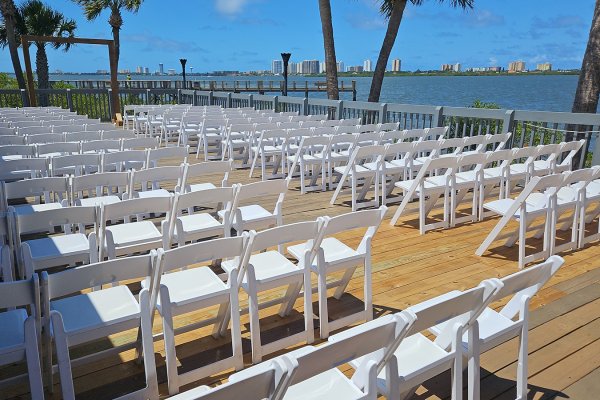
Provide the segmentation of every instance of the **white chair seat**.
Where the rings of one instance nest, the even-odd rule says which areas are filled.
[[[365,173],[366,174],[375,172],[373,170],[361,165],[356,165],[356,172],[357,174],[361,174]],[[334,171],[340,174],[344,174],[345,170],[346,170],[346,166],[342,166],[340,167],[336,167],[335,166]],[[348,174],[350,177],[353,173],[353,170],[350,170]]]
[[[515,200],[511,199],[502,199],[493,201],[484,204],[484,208],[494,212],[501,215],[505,215],[513,204]],[[527,214],[545,212],[546,208],[544,204],[536,202],[530,203],[528,198],[527,203]],[[515,212],[514,216],[519,219],[521,210],[520,209]]]
[[[425,180],[424,185],[425,190],[432,189],[441,189],[447,187],[447,178],[443,174],[438,176],[427,177]],[[413,186],[414,180],[407,180],[405,181],[400,181],[395,183],[395,186],[407,191]],[[419,187],[417,193],[420,189]]]
[[[178,220],[181,221],[182,226],[184,235],[197,233],[205,231],[216,230],[223,231],[223,225],[216,219],[208,213],[197,213],[199,214],[185,215],[178,217]],[[176,237],[180,233],[176,231],[178,230],[176,225],[174,233]]]
[[[27,318],[27,313],[25,309],[16,309],[0,313],[0,325],[3,329],[0,329],[0,354],[5,354],[19,349],[24,348],[25,338],[24,327],[24,323]]]
[[[65,333],[70,334],[82,333],[95,330],[99,328],[117,324],[136,317],[140,311],[139,306],[135,298],[128,288],[124,285],[114,287],[57,300],[51,302],[51,309],[60,312],[64,321]]]
[[[168,286],[171,305],[175,307],[179,307],[191,303],[201,301],[208,298],[213,298],[217,295],[221,294],[225,296],[229,296],[229,290],[225,283],[207,267],[200,267],[167,274],[163,275],[161,279],[161,285]],[[157,306],[160,310],[160,296],[157,297]]]
[[[260,283],[267,283],[276,280],[284,279],[296,275],[300,275],[304,272],[299,267],[290,261],[280,253],[276,251],[267,251],[267,252],[255,254],[250,257],[249,264],[256,266],[255,271],[256,280]],[[233,261],[227,260],[229,261],[223,261],[221,267],[227,272],[229,272],[238,265]],[[247,283],[246,277],[244,275],[243,284]]]
[[[61,255],[72,255],[89,253],[90,249],[88,239],[84,234],[78,233],[75,234],[63,235],[26,241],[31,250],[32,258],[37,261],[54,258]]]
[[[274,215],[259,205],[249,205],[247,206],[243,206],[238,208],[241,214],[242,218],[244,222],[251,221],[257,221],[265,219],[270,219],[274,218]],[[223,209],[218,212],[218,216],[222,218],[225,212]],[[237,217],[233,220],[234,224],[238,223]]]
[[[407,380],[412,378],[412,375],[426,367],[430,367],[437,364],[442,364],[446,362],[448,358],[448,353],[422,334],[418,333],[404,339],[394,353],[398,361],[398,374]],[[385,369],[379,374],[378,378],[385,379]]]
[[[334,237],[328,237],[322,240],[321,247],[324,252],[325,264],[331,264],[341,260],[345,263],[354,259],[362,259],[364,257],[359,253]],[[302,259],[305,247],[305,243],[300,244],[288,247],[287,251],[297,259]],[[315,260],[311,267],[316,269],[317,265]]]
[[[162,234],[151,221],[141,221],[137,222],[115,225],[107,227],[106,230],[112,233],[114,244],[118,247],[134,245],[155,240],[158,241],[162,240]]]
[[[19,216],[32,214],[36,212],[61,208],[63,206],[59,203],[54,203],[34,204],[22,205],[18,205],[14,206],[16,214]]]
[[[347,400],[364,398],[364,394],[356,385],[352,384],[350,380],[338,369],[334,368],[304,381],[299,384],[290,386],[287,390],[283,398],[286,400],[300,399],[304,400],[329,398],[332,399],[343,399]]]
[[[149,190],[136,192],[136,197],[140,198],[161,197],[167,197],[171,196],[171,194],[168,190],[164,189],[157,189],[155,190]]]
[[[106,196],[94,197],[78,199],[76,201],[77,206],[100,206],[104,204],[112,204],[120,202],[122,200],[118,196],[114,195],[110,195]]]
[[[189,191],[192,192],[204,190],[209,189],[216,188],[216,186],[214,184],[210,183],[200,183],[198,184],[193,184],[189,185]]]

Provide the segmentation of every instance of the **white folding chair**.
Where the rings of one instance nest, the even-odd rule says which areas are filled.
[[[211,182],[207,182],[208,177],[218,174],[216,179],[220,180],[220,186],[225,187],[230,186],[229,181],[229,175],[232,170],[233,164],[233,160],[226,161],[210,161],[187,165],[185,181],[186,183],[183,192],[190,192],[213,188],[217,186]]]
[[[320,245],[320,238],[319,231],[322,219],[312,222],[303,222],[276,227],[259,232],[251,231],[249,240],[244,257],[240,265],[238,281],[239,286],[248,294],[252,356],[253,362],[260,362],[264,354],[268,354],[299,343],[312,343],[314,339],[314,334],[312,310],[312,295],[309,264],[316,248]],[[280,304],[279,316],[284,317],[290,314],[304,284],[305,289],[303,294],[304,306],[304,329],[300,332],[294,334],[290,333],[283,338],[277,339],[266,344],[261,340],[259,309]],[[302,250],[297,265],[285,257],[283,246],[296,241],[306,241]],[[259,303],[259,293],[269,290],[286,287],[285,295],[266,302]],[[238,266],[237,262],[228,260],[221,263],[222,268],[229,273]],[[276,245],[279,250],[267,250]]]
[[[145,399],[158,399],[158,389],[152,337],[151,310],[148,289],[141,289],[137,300],[127,285],[118,283],[123,281],[137,279],[147,279],[151,277],[156,256],[154,252],[148,255],[123,258],[74,268],[52,274],[42,273],[44,320],[44,342],[47,380],[50,388],[52,387],[52,376],[55,369],[52,359],[52,340],[56,348],[57,362],[63,399],[75,399],[73,383],[72,366],[95,361],[100,357],[134,347],[137,347],[138,359],[143,353],[145,382],[145,386],[133,393],[129,393],[118,398]],[[69,349],[131,329],[140,329],[140,343],[133,342],[127,345],[122,345],[72,360]],[[110,286],[102,290],[102,285]],[[97,288],[101,290],[86,291]]]
[[[128,193],[129,198],[165,197],[170,197],[173,193],[178,191],[185,186],[184,180],[186,163],[179,166],[165,166],[131,171],[131,178]],[[172,187],[171,191],[165,187]]]
[[[232,209],[230,225],[239,235],[244,231],[249,230],[259,230],[281,225],[283,224],[283,219],[282,210],[284,198],[287,191],[288,181],[283,179],[279,180],[262,181],[245,185],[240,185],[236,193]],[[256,204],[247,204],[250,200],[255,201],[264,197],[277,195],[277,199],[273,211],[269,211],[260,205]],[[224,217],[225,211],[223,209],[218,213],[220,218]]]
[[[9,160],[2,162],[2,168],[0,171],[0,181],[10,182],[13,181],[34,178],[48,177],[49,173],[49,163],[47,158],[23,158],[19,159]]]
[[[252,177],[256,165],[260,156],[261,162],[261,179],[265,180],[268,178],[277,178],[282,176],[280,170],[283,171],[284,167],[284,161],[285,147],[288,136],[287,130],[283,129],[275,129],[271,130],[266,130],[262,131],[257,143],[251,147],[251,151],[254,156],[251,166],[249,176]],[[267,161],[270,158],[273,165],[273,172],[270,177],[267,177],[266,171]]]
[[[227,400],[243,398],[246,400],[258,400],[273,399],[289,373],[288,366],[283,363],[284,356],[260,363],[256,368],[252,368],[245,370],[238,374],[233,374],[229,377],[229,381],[214,388],[210,388],[207,386],[200,386],[181,393],[170,398],[173,400]]]
[[[71,193],[71,205],[78,206],[99,206],[106,203],[113,203],[120,202],[129,187],[129,172],[105,172],[101,173],[71,177],[70,187]]]
[[[221,160],[222,146],[222,142],[225,138],[222,133],[225,128],[226,120],[222,117],[205,117],[200,127],[200,131],[197,136],[199,144],[198,145],[196,154],[196,158],[199,158],[201,148],[204,154],[204,161],[207,161],[215,159]]]
[[[31,214],[39,211],[58,208],[62,207],[63,203],[67,198],[68,188],[68,179],[64,177],[48,177],[44,178],[37,178],[12,182],[2,182],[0,186],[2,190],[2,204],[0,211],[6,211],[10,203],[18,215]],[[21,199],[33,196],[33,202],[22,204],[14,204],[11,200]]]
[[[366,210],[344,214],[333,218],[325,217],[323,226],[320,231],[321,243],[316,249],[316,253],[311,257],[310,270],[318,276],[317,287],[319,305],[320,338],[327,338],[330,331],[349,325],[361,320],[370,321],[373,317],[371,273],[371,242],[387,210],[386,206],[382,206],[377,210]],[[334,321],[330,320],[327,302],[327,290],[335,287],[334,298],[338,300],[342,297],[354,273],[359,266],[364,267],[364,307],[361,311],[347,315]],[[335,234],[365,227],[365,232],[358,246],[350,246],[334,237]],[[298,260],[302,260],[305,244],[288,247],[288,252]],[[327,282],[327,275],[343,272],[342,278],[333,281]]]
[[[12,282],[3,281],[0,285],[0,309],[4,310],[0,315],[0,325],[2,329],[0,336],[0,366],[26,361],[27,367],[27,374],[9,378],[0,381],[0,388],[26,378],[29,382],[30,394],[33,399],[44,399],[44,393],[39,353],[39,334],[41,326],[40,290],[38,276],[34,275],[31,279]],[[28,306],[29,312],[24,308],[20,306]]]
[[[165,344],[166,362],[169,394],[176,394],[182,386],[230,368],[241,369],[243,365],[238,295],[238,268],[242,258],[248,238],[246,234],[241,237],[218,239],[188,245],[165,251],[158,249],[158,269],[152,298],[156,301],[155,306],[162,318]],[[215,339],[226,335],[229,321],[231,319],[231,339],[232,355],[180,374],[177,367],[178,362],[175,343],[175,335],[210,325],[214,326],[212,334]],[[174,329],[174,317],[209,308],[219,306],[215,317]],[[225,284],[207,265],[186,269],[193,265],[218,259],[232,259],[232,268]]]
[[[64,207],[55,209],[40,211],[31,214],[17,215],[13,209],[9,209],[9,215],[15,228],[15,248],[17,249],[21,276],[31,277],[36,271],[65,265],[70,266],[80,263],[87,264],[98,260],[96,239],[97,233],[97,213],[95,207]],[[62,226],[64,234],[30,239],[23,235],[42,232],[53,233],[58,226]],[[86,227],[92,225],[91,233],[86,233]]]
[[[297,168],[299,168],[301,194],[305,194],[307,191],[320,190],[325,191],[327,182],[326,157],[326,153],[330,140],[330,136],[311,136],[309,137],[303,137],[294,155],[289,155],[287,159],[289,167],[288,174],[288,180],[293,177]],[[321,186],[317,186],[317,181],[319,177],[319,168],[320,166]],[[308,186],[306,184],[306,178],[310,178],[310,182]]]
[[[189,154],[189,145],[184,147],[167,147],[147,150],[147,156],[146,165],[148,168],[153,167],[157,167],[162,160],[169,159],[176,159],[174,161],[178,164],[185,163],[187,162],[187,158]]]
[[[552,256],[544,262],[497,280],[497,285],[500,289],[494,294],[491,300],[495,302],[510,297],[509,301],[498,311],[486,306],[477,319],[477,323],[471,333],[463,335],[460,339],[463,348],[473,348],[473,356],[478,358],[480,354],[498,346],[515,337],[519,338],[517,370],[517,391],[516,398],[522,400],[527,398],[528,354],[529,306],[532,298],[554,275],[563,264],[564,260],[558,256]],[[430,331],[439,337],[446,330],[450,328],[450,321],[431,327]],[[475,384],[479,385],[479,370],[476,370],[473,379]]]
[[[72,175],[77,176],[89,174],[99,171],[101,167],[101,155],[99,154],[83,153],[85,154],[77,154],[51,157],[51,172],[52,176],[61,176]]]
[[[383,173],[385,147],[378,145],[367,145],[369,146],[356,147],[352,153],[347,165],[343,167],[334,167],[333,172],[340,176],[336,189],[329,204],[334,205],[336,200],[348,179],[351,185],[351,197],[352,211],[356,211],[358,207],[379,206],[380,179]],[[367,202],[363,202],[368,192],[374,185],[374,200]],[[361,182],[360,193],[357,193],[358,187]],[[383,200],[385,203],[385,195]]]
[[[467,388],[470,400],[479,398],[479,361],[477,349],[463,348],[461,339],[465,334],[470,335],[477,331],[477,319],[489,304],[502,285],[495,280],[486,280],[475,288],[462,292],[450,292],[407,308],[404,312],[410,312],[416,315],[416,320],[405,337],[389,357],[386,368],[379,371],[377,382],[378,389],[386,398],[401,399],[409,398],[421,383],[446,371],[451,370],[451,400],[462,400],[463,388],[462,381],[463,357],[468,357],[469,379]],[[445,322],[446,324],[436,339],[431,340],[421,332]],[[372,355],[351,362],[356,368],[372,359]]]
[[[579,141],[574,141],[563,143],[555,162],[554,169],[555,173],[571,170],[572,168],[573,159],[575,156],[582,148],[585,149],[586,141],[587,140],[583,139]],[[567,153],[566,155],[563,153]]]
[[[231,228],[230,224],[233,202],[237,189],[237,185],[233,187],[211,188],[199,191],[184,193],[178,193],[174,200],[172,212],[174,226],[170,231],[171,241],[168,243],[175,242],[181,247],[187,242],[191,242],[212,237],[226,237],[230,236]],[[216,213],[214,215],[206,210],[207,207],[215,207],[217,212],[223,210],[223,217],[219,219]],[[182,210],[186,210],[186,214],[182,214]],[[197,206],[200,210],[196,211]]]
[[[519,268],[523,268],[525,264],[548,256],[551,249],[550,243],[554,237],[553,224],[557,201],[557,192],[565,178],[564,174],[555,174],[542,177],[534,176],[515,199],[507,198],[493,201],[483,204],[485,208],[501,216],[499,221],[476,250],[476,255],[482,256],[494,241],[507,238],[504,246],[511,247],[518,240],[519,244],[518,255],[518,262]],[[543,249],[535,254],[526,255],[526,237],[529,230],[535,231],[534,236],[539,238],[543,236]],[[501,235],[503,228],[513,219],[517,220],[520,225],[516,232],[511,232]],[[532,224],[541,217],[542,221],[536,225]]]
[[[109,259],[113,259],[119,256],[142,252],[163,247],[168,249],[168,244],[162,232],[168,229],[170,222],[170,216],[172,196],[167,197],[154,197],[130,199],[115,203],[106,203],[101,206],[99,237],[98,241],[100,249],[100,260],[104,260],[105,255]],[[166,214],[165,220],[160,221],[160,231],[152,220],[143,220],[143,216],[151,213]],[[107,226],[108,221],[115,221],[123,217],[123,223]],[[135,216],[135,222],[130,221]]]
[[[102,154],[101,163],[101,172],[121,172],[136,169],[141,169],[146,168],[148,155],[146,150],[126,150],[124,151],[120,151],[104,153]]]
[[[395,186],[401,188],[405,193],[401,203],[391,220],[390,224],[395,225],[414,195],[418,196],[419,206],[419,228],[421,234],[425,234],[427,230],[442,228],[448,228],[450,225],[450,212],[451,190],[454,171],[456,167],[456,159],[452,157],[446,157],[442,158],[431,158],[427,159],[419,171],[415,179],[397,182]],[[443,199],[443,216],[441,221],[427,223],[427,217],[433,209],[441,196]]]
[[[159,143],[158,138],[152,137],[137,137],[135,138],[128,138],[122,140],[122,146],[121,150],[137,150],[154,149],[158,148]]]
[[[242,166],[247,165],[250,157],[250,153],[251,139],[255,133],[256,124],[252,123],[238,123],[234,124],[231,124],[226,128],[225,137],[221,144],[222,148],[221,152],[222,156],[222,160],[230,159],[237,160],[242,160]]]

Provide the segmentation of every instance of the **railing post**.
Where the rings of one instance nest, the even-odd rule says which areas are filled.
[[[20,93],[23,107],[28,107],[29,105],[29,99],[27,93],[28,92],[24,89],[20,89]]]
[[[595,146],[592,157],[592,163],[591,161],[592,166],[600,165],[600,135],[599,135],[595,137]],[[584,162],[585,164],[585,159]]]
[[[253,94],[250,94],[248,95],[249,107],[254,107],[254,101]]]
[[[227,96],[226,108],[231,108],[232,106],[232,93],[228,91]]]
[[[341,100],[339,101],[338,101],[336,113],[336,119],[340,120],[343,119],[343,101]]]
[[[192,104],[193,106],[197,106],[198,105],[197,102],[197,93],[196,95],[197,91],[195,90],[193,90],[192,99]]]
[[[507,110],[504,117],[503,122],[502,133],[505,133],[512,132],[513,128],[514,120],[514,114],[515,114],[514,110]]]
[[[71,89],[67,88],[69,89],[66,89],[66,93],[67,105],[70,111],[73,112],[74,110],[72,95]]]
[[[113,93],[111,88],[107,89],[108,99],[109,100],[108,104],[109,116],[109,120],[112,120],[112,115],[113,117],[116,113],[113,109]]]
[[[387,103],[382,103],[381,105],[380,103],[379,118],[379,123],[383,123],[387,122]]]
[[[276,94],[273,98],[273,111],[276,112],[277,112],[279,105],[279,100],[277,95]]]
[[[309,101],[308,97],[306,97],[303,99],[302,110],[302,115],[309,115]]]
[[[444,117],[443,114],[443,107],[438,105],[435,109],[433,116],[432,123],[432,127],[439,127],[443,126]]]
[[[213,101],[214,99],[213,95],[213,91],[209,91],[208,98],[208,105],[213,105]]]
[[[145,105],[149,105],[150,103],[151,91],[152,90],[148,89],[146,91],[146,96]]]
[[[182,104],[182,89],[177,89],[177,102],[178,104]]]

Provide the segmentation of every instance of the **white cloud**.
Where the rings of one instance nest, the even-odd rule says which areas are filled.
[[[215,0],[215,6],[218,12],[228,15],[236,15],[240,13],[244,7],[248,2],[248,0]]]

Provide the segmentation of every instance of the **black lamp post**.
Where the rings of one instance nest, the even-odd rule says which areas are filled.
[[[283,66],[284,86],[284,91],[283,95],[287,97],[288,87],[288,63],[291,56],[291,53],[281,53],[281,55],[283,62]]]
[[[186,71],[185,64],[186,66],[187,59],[180,59],[180,62],[182,66],[183,76],[183,87],[185,90],[186,86]]]

